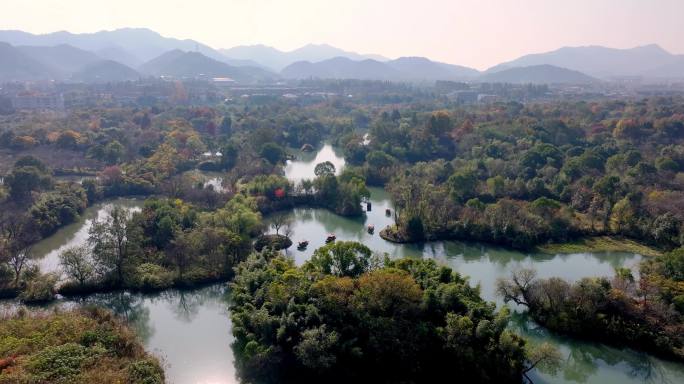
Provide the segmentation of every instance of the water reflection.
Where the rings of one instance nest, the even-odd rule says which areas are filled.
[[[314,169],[317,164],[322,162],[329,161],[334,164],[337,174],[344,167],[345,163],[342,151],[326,143],[321,149],[316,152],[297,152],[297,160],[293,161],[288,160],[284,169],[286,177],[292,181],[297,183],[304,179],[311,179],[315,178]]]
[[[316,248],[324,245],[327,234],[333,231],[339,240],[356,240],[364,243],[374,250],[396,257],[430,257],[449,265],[470,278],[471,283],[480,285],[483,298],[498,301],[494,294],[494,283],[498,277],[507,276],[511,270],[522,266],[536,268],[540,277],[558,276],[572,280],[588,276],[612,275],[613,268],[620,266],[636,267],[642,256],[626,253],[583,253],[567,255],[529,254],[483,244],[456,242],[436,242],[400,245],[383,241],[378,234],[381,229],[393,223],[393,218],[385,215],[385,209],[395,210],[388,195],[383,189],[371,188],[372,210],[359,218],[344,218],[322,209],[296,209],[291,212],[293,241],[310,240],[308,248],[302,252],[292,248],[286,252],[300,265],[307,260]],[[99,294],[57,305],[96,304],[111,309],[129,322],[142,338],[148,350],[163,356],[168,366],[166,372],[168,381],[174,383],[237,383],[233,362],[231,325],[229,314],[229,292],[225,284],[217,284],[196,290],[170,290],[155,294],[137,294],[125,292]],[[558,346],[566,358],[562,371],[555,376],[536,371],[531,374],[535,383],[684,383],[684,365],[660,360],[649,355],[584,341],[573,340],[556,335],[530,321],[524,314],[515,314],[510,326],[533,342],[548,341]],[[46,260],[56,255],[65,247],[87,239],[88,221],[97,216],[102,208],[95,206],[86,211],[79,222],[62,229],[55,235],[41,242],[35,249]],[[315,164],[328,160],[333,162],[338,170],[345,164],[341,154],[328,145],[318,153],[302,154],[300,161],[290,162],[285,169],[290,179],[312,178]],[[122,199],[121,203],[139,209],[143,201],[134,200],[127,203]],[[372,223],[377,230],[370,235],[365,228]],[[14,307],[17,302],[4,302],[0,306]]]
[[[147,349],[159,355],[165,361],[167,378],[170,382],[179,384],[192,383],[237,383],[233,361],[233,355],[230,346],[233,341],[229,313],[229,291],[226,284],[216,284],[199,289],[193,290],[170,290],[153,294],[143,294],[124,292],[96,294],[74,302],[78,304],[94,304],[108,308],[129,322],[143,340]]]
[[[451,241],[442,241],[413,244],[396,244],[385,241],[378,235],[381,228],[394,224],[393,218],[385,215],[385,209],[395,210],[387,192],[379,188],[370,188],[372,210],[365,213],[364,217],[350,218],[342,217],[324,209],[297,208],[288,214],[291,221],[292,237],[294,243],[304,240],[309,240],[309,246],[303,250],[292,248],[286,251],[300,265],[310,258],[314,250],[324,245],[328,233],[334,233],[338,240],[357,241],[364,243],[374,251],[387,254],[392,257],[429,257],[451,266],[462,274],[470,276],[471,284],[480,284],[483,297],[488,300],[499,301],[494,292],[495,282],[499,277],[507,277],[513,269],[524,267],[531,267],[537,270],[540,277],[549,277],[558,276],[572,281],[589,276],[604,276],[611,275],[615,267],[620,266],[635,268],[641,259],[639,255],[618,252],[595,254],[590,253],[566,254],[525,253],[500,247],[482,244]],[[376,229],[375,234],[369,234],[365,228],[372,223]]]
[[[619,349],[602,344],[578,340],[558,335],[536,324],[525,313],[514,313],[511,322],[511,328],[528,339],[532,343],[550,342],[558,346],[565,358],[564,362],[559,373],[554,376],[544,372],[536,371],[532,372],[531,377],[535,383],[602,383],[609,384],[616,383],[684,383],[684,365],[659,359],[644,353],[637,352],[630,349]]]

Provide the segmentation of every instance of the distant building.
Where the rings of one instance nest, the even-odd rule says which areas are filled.
[[[65,108],[63,95],[61,93],[57,94],[19,94],[13,97],[12,100],[13,107],[18,110],[54,110],[61,111]]]

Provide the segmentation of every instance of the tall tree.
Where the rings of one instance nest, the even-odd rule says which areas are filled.
[[[93,257],[104,273],[115,272],[118,283],[122,283],[124,278],[124,270],[131,255],[131,247],[129,243],[129,236],[131,231],[130,220],[130,212],[123,207],[115,206],[108,213],[104,219],[94,221],[89,231],[89,242],[93,249]]]

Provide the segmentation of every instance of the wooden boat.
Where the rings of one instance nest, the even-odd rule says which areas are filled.
[[[387,216],[391,216],[391,211],[388,207],[385,211],[385,215]]]
[[[325,241],[327,243],[328,243],[332,242],[336,240],[336,236],[332,233],[328,235]]]
[[[298,243],[298,249],[304,249],[308,246],[309,242],[308,240],[303,240]]]
[[[371,224],[367,226],[367,230],[369,234],[373,234],[375,229],[374,225]]]

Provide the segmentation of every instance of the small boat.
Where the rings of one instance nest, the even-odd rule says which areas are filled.
[[[298,243],[298,249],[304,249],[308,246],[309,242],[308,240],[303,240]]]
[[[336,240],[336,236],[332,233],[328,235],[325,242],[328,243],[332,242]]]
[[[389,217],[390,215],[391,217],[391,211],[388,207],[385,211],[385,215]]]
[[[366,205],[366,209],[367,211],[371,211],[372,209],[372,207],[371,202],[367,202]]]
[[[375,229],[375,226],[371,224],[367,226],[367,230],[369,234],[373,234]]]

